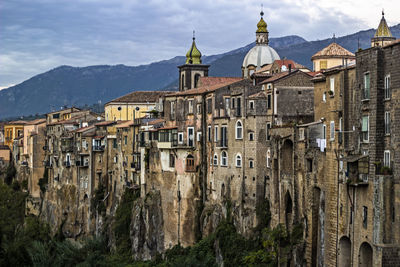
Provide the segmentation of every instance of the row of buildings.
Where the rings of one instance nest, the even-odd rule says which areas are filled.
[[[113,215],[124,192],[130,190],[138,192],[142,200],[132,212],[131,232],[132,252],[136,258],[148,259],[178,243],[187,246],[212,232],[229,211],[238,231],[245,236],[250,236],[263,219],[258,211],[268,200],[272,227],[280,223],[291,229],[294,224],[302,223],[304,227],[304,241],[288,258],[288,266],[394,266],[400,262],[400,157],[398,153],[400,81],[400,42],[392,36],[383,15],[375,36],[371,40],[371,47],[353,54],[334,42],[311,57],[315,69],[311,70],[289,59],[281,59],[274,49],[269,46],[267,25],[262,14],[256,30],[256,44],[244,58],[241,77],[208,77],[208,65],[204,65],[194,39],[183,66],[179,66],[179,92],[134,92],[106,104],[104,116],[74,108],[48,113],[46,119],[29,122],[15,122],[4,125],[6,145],[12,147],[20,179],[27,179],[31,197],[27,204],[28,212],[39,214],[56,230],[60,228],[65,236],[72,238],[96,234],[107,224],[106,215]],[[39,178],[48,177],[44,190],[38,186]]]

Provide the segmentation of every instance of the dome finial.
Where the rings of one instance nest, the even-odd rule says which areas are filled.
[[[384,17],[384,9],[382,7],[382,17]]]
[[[264,14],[263,9],[263,4],[261,4],[261,11],[260,14],[262,18]]]
[[[186,64],[202,64],[201,55],[201,53],[196,46],[195,39],[195,32],[193,29],[193,35],[192,39],[193,39],[191,48],[189,50],[186,55]]]

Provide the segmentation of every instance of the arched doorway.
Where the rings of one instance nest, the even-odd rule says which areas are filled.
[[[287,229],[291,229],[290,228],[292,224],[292,209],[293,211],[292,204],[292,199],[290,195],[289,191],[287,191],[285,197],[285,224]]]
[[[359,266],[362,267],[372,267],[373,265],[373,250],[371,246],[366,242],[365,242],[361,244],[359,254]]]
[[[351,243],[350,239],[346,236],[344,236],[340,239],[339,243],[338,260],[338,266],[343,267],[350,267],[351,265]]]

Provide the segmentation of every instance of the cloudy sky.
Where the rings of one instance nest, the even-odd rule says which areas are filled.
[[[115,64],[138,65],[171,58],[177,55],[184,55],[191,44],[192,30],[196,30],[197,44],[203,54],[209,55],[228,51],[248,44],[255,39],[255,26],[259,19],[260,5],[264,5],[265,17],[271,37],[279,37],[287,35],[298,35],[309,40],[330,38],[334,32],[339,36],[370,28],[377,28],[383,7],[389,25],[400,24],[400,0],[317,0],[272,0],[268,1],[252,0],[90,0],[0,0],[0,88],[19,83],[35,75],[61,65],[84,66],[100,64]]]

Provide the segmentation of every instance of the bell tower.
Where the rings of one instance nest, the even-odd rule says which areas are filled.
[[[186,61],[184,65],[178,66],[179,70],[179,91],[184,91],[196,88],[198,84],[200,77],[208,76],[208,69],[210,65],[206,65],[202,64],[201,53],[196,46],[195,39],[195,33],[193,30],[193,38],[192,45],[186,55]]]

